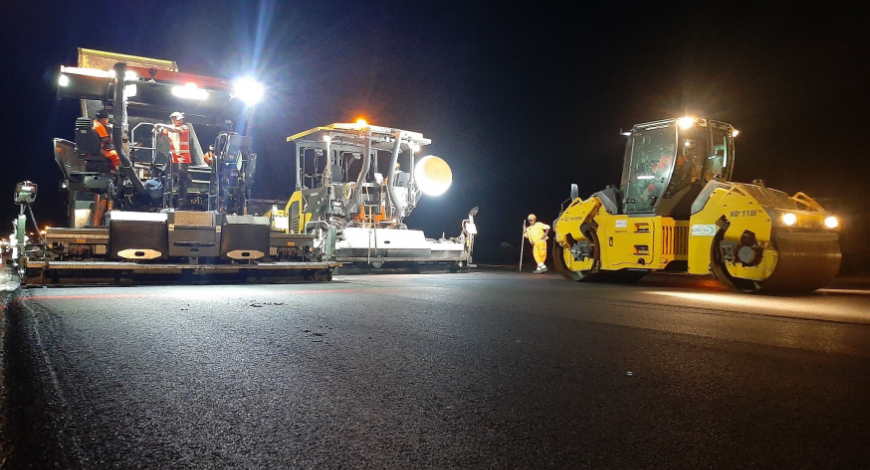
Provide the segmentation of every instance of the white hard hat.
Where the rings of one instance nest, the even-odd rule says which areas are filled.
[[[180,112],[173,112],[170,116],[170,118],[183,119],[184,119],[185,116],[184,113]]]

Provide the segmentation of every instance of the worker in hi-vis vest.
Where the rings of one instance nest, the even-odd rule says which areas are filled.
[[[155,125],[155,130],[168,136],[170,143],[171,162],[173,167],[173,171],[177,176],[177,208],[182,209],[186,208],[187,202],[187,191],[189,183],[188,167],[191,163],[190,143],[189,139],[190,133],[188,126],[184,123],[184,114],[180,112],[175,112],[170,115],[172,125],[162,124]]]
[[[112,143],[111,136],[108,127],[109,114],[106,109],[102,109],[97,112],[95,119],[93,121],[93,129],[98,135],[100,139],[101,152],[111,162],[113,169],[117,169],[120,164],[120,159]]]
[[[537,264],[537,269],[533,272],[537,274],[546,272],[547,268],[545,264],[547,253],[547,246],[548,232],[551,227],[548,225],[537,221],[536,214],[529,214],[528,219],[529,225],[526,229],[525,236],[533,247],[533,252],[534,258]]]

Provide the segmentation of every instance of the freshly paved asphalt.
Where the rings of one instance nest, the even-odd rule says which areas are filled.
[[[827,291],[797,298],[751,296],[727,293],[708,282],[656,280],[633,286],[570,283],[557,276],[489,272],[452,275],[338,277],[333,283],[288,285],[47,288],[25,290],[7,310],[11,430],[16,446],[7,464],[11,468],[478,468],[868,468],[870,463],[870,296],[867,291]]]

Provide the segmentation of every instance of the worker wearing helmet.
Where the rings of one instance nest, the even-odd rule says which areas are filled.
[[[112,144],[111,134],[108,129],[108,121],[109,115],[106,109],[101,109],[97,113],[93,122],[93,129],[98,135],[100,139],[101,152],[106,158],[110,160],[113,169],[117,169],[120,164],[120,159]]]
[[[189,139],[190,133],[189,129],[185,122],[184,114],[180,112],[173,112],[170,116],[172,123],[171,125],[163,124],[156,124],[154,130],[165,135],[169,138],[171,151],[171,161],[173,168],[173,172],[177,174],[178,188],[178,198],[177,207],[181,209],[185,208],[187,204],[187,190],[189,183],[188,167],[191,163],[190,143]]]
[[[547,253],[547,246],[548,232],[551,227],[548,225],[537,221],[536,214],[530,214],[527,219],[529,224],[525,232],[525,236],[533,247],[533,252],[534,258],[537,264],[537,269],[533,272],[537,274],[546,272],[547,268],[545,264]]]
[[[208,152],[204,153],[203,155],[203,159],[207,165],[211,166],[213,162],[214,158],[214,145],[210,145],[209,148]]]

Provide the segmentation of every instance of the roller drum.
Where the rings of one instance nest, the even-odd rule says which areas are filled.
[[[761,292],[809,292],[823,287],[831,282],[839,272],[842,257],[837,233],[803,232],[778,231],[773,234],[774,243],[778,253],[778,260],[773,273],[761,286]]]

